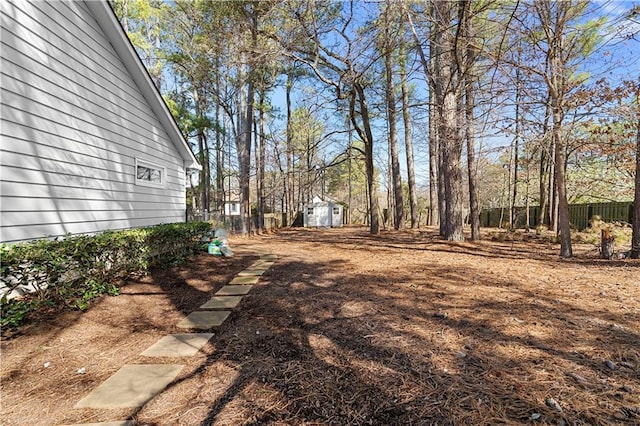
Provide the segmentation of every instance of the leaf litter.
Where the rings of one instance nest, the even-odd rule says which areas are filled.
[[[557,245],[542,237],[528,236],[521,240],[496,238],[497,230],[479,242],[449,243],[438,238],[433,229],[386,232],[371,237],[364,228],[350,227],[335,229],[294,229],[248,238],[230,236],[236,256],[228,259],[202,254],[189,263],[123,283],[121,296],[101,298],[86,313],[68,312],[52,317],[35,318],[12,337],[2,340],[2,418],[5,425],[67,424],[130,419],[140,425],[193,425],[284,424],[290,425],[523,424],[639,424],[640,414],[640,263],[629,260],[602,261],[588,244],[575,246],[576,258],[559,260]],[[141,408],[108,410],[74,409],[75,403],[126,363],[176,363],[170,358],[147,359],[138,355],[165,334],[181,332],[175,325],[265,252],[277,254],[278,258],[204,348],[194,357],[179,359],[186,368],[164,392]]]

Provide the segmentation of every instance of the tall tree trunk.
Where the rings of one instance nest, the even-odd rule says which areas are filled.
[[[560,257],[567,258],[573,256],[570,230],[570,224],[566,186],[566,142],[562,135],[562,126],[564,118],[564,113],[560,92],[562,85],[558,62],[557,52],[552,52],[551,62],[552,70],[551,76],[549,80],[551,104],[552,108],[552,144],[554,148],[554,171],[555,191],[557,199],[556,207],[557,215],[557,230],[561,244]],[[561,40],[557,42],[561,46]]]
[[[395,230],[401,229],[404,225],[404,207],[402,183],[398,152],[398,147],[396,123],[396,102],[393,77],[393,61],[392,57],[393,51],[390,29],[389,14],[390,16],[390,1],[388,0],[385,12],[385,31],[384,55],[386,83],[387,116],[389,136],[389,147],[391,166],[391,177],[393,198],[394,216],[393,225]]]
[[[301,160],[299,160],[298,165],[298,171],[294,176],[294,180],[297,176],[297,187],[295,203],[297,209],[301,208],[304,205],[305,201],[303,198],[303,187],[304,189],[303,180],[303,174]],[[295,154],[295,151],[292,152]],[[292,157],[295,158],[295,156]]]
[[[239,122],[240,130],[238,133],[238,144],[237,149],[238,153],[241,207],[242,221],[242,235],[248,235],[251,229],[250,224],[250,166],[252,135],[254,88],[253,83],[250,78],[244,90],[241,90],[241,96],[239,112],[241,116]]]
[[[440,216],[440,212],[444,210],[444,201],[440,187],[440,160],[439,139],[437,135],[437,124],[436,109],[434,104],[435,98],[433,85],[431,84],[429,96],[430,100],[429,105],[429,139],[428,143],[429,149],[429,184],[430,214],[429,224],[441,226]]]
[[[510,188],[511,192],[510,197],[510,213],[509,217],[510,221],[510,228],[514,230],[517,226],[517,206],[518,184],[519,151],[519,140],[517,136],[513,139],[512,154],[512,161],[511,166],[512,177],[510,177]],[[516,110],[520,110],[519,109],[516,105]]]
[[[545,114],[542,134],[543,136],[540,142],[540,165],[539,172],[540,176],[539,184],[540,200],[539,204],[540,208],[538,222],[539,226],[545,225],[550,226],[550,201],[551,195],[549,181],[552,180],[551,176],[550,148],[549,125],[551,113],[550,103],[548,99],[545,103]]]
[[[440,225],[439,221],[442,202],[440,195],[439,186],[439,154],[436,119],[435,98],[435,81],[432,74],[434,66],[434,49],[430,49],[428,60],[422,47],[422,42],[415,29],[411,16],[411,12],[406,6],[405,2],[401,2],[403,10],[403,18],[406,17],[409,28],[413,37],[424,73],[429,83],[429,104],[428,108],[429,120],[428,138],[429,154],[429,198],[430,208],[428,221],[429,225]],[[435,44],[432,37],[434,33],[433,29],[435,25],[431,24],[432,29],[429,42],[432,48]],[[433,5],[431,3],[429,13],[432,16]]]
[[[401,82],[402,112],[404,128],[404,134],[407,168],[407,177],[409,196],[410,217],[411,229],[419,227],[418,218],[418,212],[415,177],[415,166],[413,148],[412,129],[409,108],[409,93],[407,85],[405,41],[402,36],[400,40],[399,69]]]
[[[258,120],[259,126],[259,137],[255,138],[260,141],[259,145],[256,149],[257,159],[257,171],[256,175],[257,187],[257,212],[258,228],[260,232],[265,232],[265,222],[264,218],[265,212],[265,158],[266,154],[265,127],[265,90],[261,88],[259,98],[259,116]]]
[[[509,148],[509,166],[507,170],[507,182],[503,191],[507,193],[507,202],[505,206],[509,217],[508,224],[508,228],[511,229],[513,222],[513,215],[514,211],[511,207],[513,204],[512,198],[513,194],[513,185],[511,184],[511,180],[513,177],[513,141],[511,141],[511,145]]]
[[[640,259],[640,95],[638,95],[637,100],[638,106],[637,116],[636,141],[636,156],[635,179],[634,206],[633,209],[632,238],[630,257],[634,259]]]
[[[443,209],[443,201],[441,197],[439,177],[439,150],[437,132],[435,100],[435,81],[432,74],[434,67],[434,49],[430,49],[428,60],[422,47],[422,42],[416,31],[411,17],[411,13],[405,2],[401,2],[403,10],[403,19],[405,16],[417,49],[424,73],[429,83],[429,104],[428,108],[429,120],[428,138],[429,154],[429,198],[430,208],[428,221],[430,225],[440,225],[440,213]],[[431,24],[432,29],[429,42],[432,48],[435,44],[432,37],[435,32],[433,29],[435,25]],[[429,14],[433,16],[433,4],[430,4]]]
[[[541,146],[540,149],[539,178],[539,214],[536,226],[548,225],[548,201],[547,190],[548,186],[547,182],[548,168],[548,163],[547,146]]]
[[[553,136],[556,141],[555,146],[555,156],[556,160],[555,169],[555,174],[556,190],[558,198],[558,227],[561,246],[560,256],[565,258],[573,256],[570,229],[570,223],[566,190],[565,169],[566,159],[564,145],[561,140],[560,125],[554,124]],[[554,117],[559,114],[554,112]],[[557,119],[561,120],[559,116]]]
[[[311,167],[312,161],[311,146],[312,144],[310,130],[307,130],[306,141],[305,157],[306,161],[305,168],[305,196],[304,201],[307,203],[311,202],[312,199],[311,194],[312,190]]]
[[[554,149],[554,160],[553,164],[555,168],[554,176],[557,201],[557,220],[556,225],[560,240],[560,256],[564,258],[573,257],[570,229],[566,184],[566,141],[562,134],[562,129],[564,118],[564,98],[566,93],[567,79],[567,70],[563,58],[565,41],[563,32],[566,24],[566,14],[572,5],[568,2],[559,2],[554,6],[558,9],[553,9],[551,0],[547,0],[536,4],[538,13],[549,47],[547,54],[547,59],[549,66],[548,73],[545,78],[549,92],[552,115],[552,142]]]
[[[441,127],[441,132],[443,136],[443,164],[445,165],[444,182],[444,193],[446,204],[446,222],[444,238],[453,241],[464,241],[463,228],[462,178],[461,162],[462,142],[457,125],[457,118],[458,110],[455,93],[450,92],[445,96],[443,108],[443,117]]]
[[[348,178],[347,182],[348,188],[348,204],[347,208],[345,212],[346,216],[346,223],[351,225],[352,221],[352,211],[353,207],[352,196],[352,142],[352,129],[351,124],[352,123],[348,122]]]
[[[286,131],[286,167],[284,183],[285,193],[285,197],[287,208],[286,213],[287,223],[290,227],[294,219],[294,211],[293,207],[294,203],[294,178],[292,166],[293,162],[293,141],[292,118],[291,97],[291,93],[293,85],[293,65],[291,64],[287,73],[287,78],[285,91],[286,99],[286,112],[287,116]]]
[[[467,154],[467,165],[470,207],[471,240],[480,240],[480,210],[478,198],[477,181],[477,161],[475,155],[475,120],[474,115],[475,99],[474,94],[475,86],[474,84],[477,78],[474,67],[479,52],[475,46],[474,37],[474,29],[472,25],[471,14],[471,7],[472,3],[469,1],[463,5],[466,18],[462,22],[466,46],[464,52],[464,58],[466,66],[464,84],[465,82],[464,111],[465,115],[464,119]]]
[[[470,211],[471,239],[475,241],[480,239],[480,209],[478,200],[477,179],[477,161],[475,156],[474,123],[474,113],[473,115],[474,104],[473,89],[470,83],[466,87],[465,101],[466,119],[466,134],[468,178],[469,189]]]
[[[363,87],[358,82],[354,82],[353,87],[354,90],[351,96],[350,107],[350,116],[355,129],[364,143],[365,159],[365,170],[367,179],[369,220],[370,233],[374,235],[379,233],[380,229],[378,192],[375,177],[375,172],[373,148],[373,139],[369,114],[368,107]],[[356,119],[355,106],[356,101],[360,109],[360,116],[362,120],[362,126],[359,126]]]
[[[447,218],[447,205],[448,201],[445,194],[446,168],[444,153],[447,148],[444,143],[445,137],[443,133],[443,121],[444,119],[441,105],[436,104],[434,120],[436,140],[437,142],[437,163],[438,161],[437,172],[438,211],[439,215],[438,219],[439,227],[439,235],[444,237],[446,235],[448,223]]]
[[[431,23],[430,56],[431,75],[429,76],[432,96],[430,103],[432,107],[430,121],[433,125],[434,142],[437,147],[437,175],[438,213],[439,235],[444,237],[447,233],[448,222],[447,217],[447,205],[448,201],[445,194],[446,166],[444,158],[446,149],[443,129],[444,115],[443,111],[444,103],[444,92],[452,84],[450,68],[446,68],[448,74],[442,75],[448,59],[442,57],[444,52],[452,57],[453,47],[450,42],[446,45],[451,11],[445,16],[436,6],[436,2],[431,2],[430,11],[434,18]],[[439,8],[443,8],[442,1]]]
[[[248,235],[251,231],[250,185],[252,131],[254,116],[255,82],[255,72],[253,63],[251,58],[245,52],[242,62],[246,68],[246,78],[245,87],[246,93],[245,104],[240,104],[241,117],[238,152],[240,177],[241,206],[242,214],[242,235]],[[247,17],[251,40],[251,47],[254,52],[257,48],[258,32],[258,21],[254,11],[247,11]]]
[[[525,165],[526,167],[525,191],[525,227],[527,230],[531,227],[530,216],[530,207],[531,209],[530,200],[530,172],[531,158],[528,158]]]
[[[510,217],[511,221],[510,225],[512,229],[515,229],[517,225],[517,210],[516,210],[518,190],[518,179],[519,157],[521,115],[520,111],[521,95],[520,82],[521,74],[519,66],[516,70],[515,117],[515,134],[513,142],[513,173],[511,207],[511,213]],[[518,46],[518,62],[520,62],[520,49]]]
[[[558,194],[556,180],[556,168],[558,167],[557,152],[557,142],[553,135],[553,130],[551,130],[549,140],[550,138],[550,149],[551,157],[549,163],[549,187],[548,191],[549,197],[549,227],[556,233],[558,232]]]
[[[198,158],[202,168],[199,174],[199,195],[200,209],[205,215],[205,220],[208,220],[209,207],[210,181],[210,166],[208,144],[203,120],[206,107],[204,96],[201,96],[198,90],[193,90],[193,93],[196,109],[195,113],[198,120],[196,131],[197,131],[198,151]]]
[[[219,99],[216,99],[215,104],[215,115],[216,119],[215,126],[216,162],[216,211],[221,217],[224,213],[224,148],[222,142],[221,132],[222,126],[220,120],[220,103]],[[219,93],[220,89],[220,77],[218,72],[216,72],[216,93]],[[220,59],[216,58],[216,63],[218,63]]]
[[[202,169],[199,174],[199,194],[200,210],[206,215],[209,210],[208,206],[207,187],[207,178],[206,161],[207,163],[205,144],[206,146],[206,137],[204,133],[204,129],[198,129],[197,134],[198,145],[199,155],[198,154],[199,160],[202,166]]]
[[[386,204],[387,208],[382,210],[382,225],[384,230],[388,230],[389,221],[391,221],[391,226],[394,226],[395,219],[395,215],[394,211],[395,205],[393,198],[393,184],[391,160],[391,154],[390,150],[387,150],[388,155],[387,158],[387,179]]]
[[[434,69],[436,104],[440,120],[438,130],[442,160],[444,184],[445,213],[440,217],[445,221],[442,234],[445,239],[453,241],[464,241],[463,228],[462,178],[461,164],[462,140],[458,129],[459,105],[459,99],[460,95],[456,75],[457,65],[453,53],[455,48],[453,37],[449,30],[452,20],[453,3],[443,1],[434,3],[433,7],[434,11],[436,30],[434,39],[436,52]]]
[[[540,147],[540,163],[539,172],[538,190],[540,193],[540,209],[538,212],[538,221],[537,226],[548,225],[549,209],[549,199],[547,195],[547,151],[546,147]]]
[[[262,141],[260,138],[259,127],[260,107],[260,99],[257,103],[258,113],[256,118],[255,116],[252,123],[253,129],[253,144],[252,148],[255,153],[254,161],[255,163],[255,197],[256,201],[255,210],[256,214],[254,215],[252,210],[251,224],[256,234],[260,234],[261,228],[260,223],[259,212],[260,187],[261,185],[259,173],[260,167],[260,148]],[[258,94],[258,99],[260,98],[260,94]],[[256,115],[254,108],[254,116]]]

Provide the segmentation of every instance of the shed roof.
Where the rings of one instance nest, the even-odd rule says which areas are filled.
[[[314,196],[312,202],[305,205],[307,207],[324,207],[338,204],[335,200],[328,198],[324,200],[317,196]]]
[[[106,35],[146,100],[164,128],[184,161],[185,168],[201,170],[202,168],[179,128],[160,93],[153,82],[149,74],[107,0],[96,1],[86,0],[85,3],[95,18],[98,24]]]

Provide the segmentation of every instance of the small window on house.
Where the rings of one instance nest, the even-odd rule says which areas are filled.
[[[313,215],[314,213],[314,209],[312,207],[308,207],[310,208],[307,208],[307,214],[309,215]]]
[[[138,165],[137,168],[137,179],[151,182],[156,183],[162,183],[162,170],[144,166]]]
[[[239,204],[237,203],[231,203],[230,208],[230,212],[233,213],[238,213],[239,211]]]
[[[339,207],[333,207],[333,215],[338,215],[340,214],[340,210]]]
[[[157,165],[136,159],[135,166],[136,180],[136,184],[151,186],[163,186],[166,181],[166,169]]]

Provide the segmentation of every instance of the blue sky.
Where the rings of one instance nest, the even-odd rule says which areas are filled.
[[[614,86],[619,80],[636,78],[640,73],[640,14],[636,20],[623,19],[634,6],[640,5],[640,1],[594,1],[595,17],[606,16],[608,23],[603,29],[604,40],[594,53],[584,65],[586,71],[595,78],[606,76]],[[414,136],[417,180],[424,185],[428,179],[428,159],[425,132],[427,125],[426,121],[414,123]],[[501,146],[508,146],[511,142],[512,136],[490,137],[477,141],[486,149],[494,149]],[[380,119],[376,124],[376,144],[383,152],[379,157],[385,157],[386,139],[384,127]],[[272,100],[273,104],[284,112],[284,96],[281,89],[276,89],[273,93]],[[398,124],[401,151],[403,151],[402,123]],[[379,158],[379,166],[386,167],[385,158]],[[330,149],[332,154],[336,154],[338,148]],[[635,35],[635,39],[628,36]],[[405,162],[404,158],[401,163]]]
[[[607,16],[608,23],[603,30],[604,40],[593,55],[584,65],[584,69],[595,78],[605,76],[609,78],[612,85],[623,79],[637,79],[640,74],[640,13],[633,19],[625,19],[629,11],[635,6],[640,8],[640,0],[629,1],[597,0],[592,3],[595,11],[593,17]],[[418,119],[413,126],[417,181],[423,186],[428,183],[428,153],[426,131],[428,124],[426,119]],[[278,109],[281,119],[276,121],[270,128],[271,131],[280,131],[279,137],[283,137],[285,125],[284,116],[286,112],[283,87],[276,87],[271,94],[271,100],[274,107]],[[386,127],[384,115],[374,123],[376,145],[379,150],[378,165],[382,168],[386,167]],[[508,147],[513,136],[505,135],[497,137],[484,137],[477,140],[478,146],[495,151],[501,147]],[[337,142],[332,146],[327,147],[325,157],[328,162],[346,145],[347,135],[335,136]],[[362,21],[377,5],[371,2],[358,3],[365,8],[355,8],[359,15],[356,21]],[[298,82],[293,98],[294,108],[310,96],[300,91],[303,82]],[[399,143],[402,155],[401,164],[405,169],[403,131],[400,115],[398,118]],[[327,123],[327,131],[334,131],[337,124],[334,120],[331,124]],[[424,73],[420,68],[415,74],[418,79],[424,79]],[[427,98],[423,88],[420,97]]]

